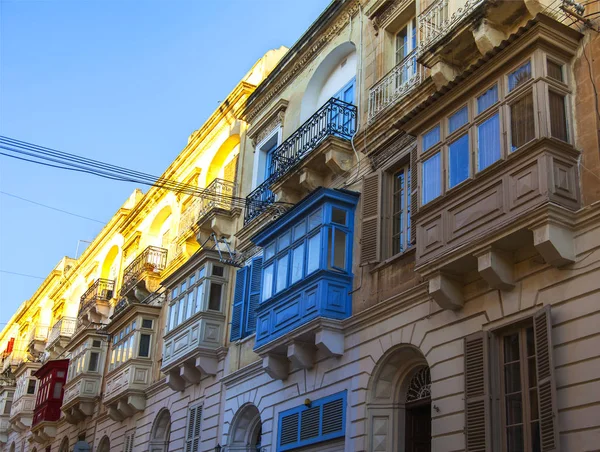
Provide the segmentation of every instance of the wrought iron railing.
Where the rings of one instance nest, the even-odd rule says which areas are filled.
[[[214,209],[231,210],[232,204],[232,198],[235,192],[236,187],[235,183],[227,180],[217,178],[212,181],[192,202],[188,208],[184,212],[181,218],[179,226],[179,234],[180,236],[186,233],[196,224]]]
[[[98,301],[108,301],[112,299],[114,295],[114,291],[115,281],[101,278],[95,281],[80,298],[80,305],[79,314],[87,310],[90,306]]]
[[[73,335],[75,331],[77,323],[77,319],[70,317],[63,317],[56,322],[53,326],[48,337],[48,344],[52,344],[61,336],[69,337]]]
[[[370,122],[377,114],[404,97],[423,81],[424,75],[424,67],[417,62],[416,52],[413,51],[373,86],[369,91],[369,109],[368,118]]]
[[[484,0],[460,0],[450,3],[449,0],[439,0],[434,3],[422,13],[418,16],[419,42],[419,56],[443,38],[446,35],[460,22],[464,19],[478,6],[484,2]],[[448,7],[452,5],[452,10]]]
[[[166,268],[167,258],[167,250],[163,248],[153,246],[149,246],[129,264],[124,271],[123,278],[123,282],[120,291],[120,296],[122,296],[135,285],[141,275],[144,271],[148,271],[158,273]]]
[[[353,105],[335,98],[331,98],[322,106],[272,153],[268,170],[269,177],[246,197],[245,215],[244,219],[245,225],[263,212],[276,200],[269,187],[278,179],[289,172],[328,137],[333,136],[350,140],[356,131],[357,113],[357,107]]]
[[[45,325],[36,325],[30,330],[29,334],[29,338],[28,342],[30,343],[34,341],[46,341],[48,337],[49,329],[49,327]]]
[[[158,306],[162,305],[166,300],[166,290],[157,291],[150,294],[146,298],[138,303],[148,305]],[[122,311],[127,307],[131,305],[130,299],[123,297],[115,306],[114,313],[116,314]]]

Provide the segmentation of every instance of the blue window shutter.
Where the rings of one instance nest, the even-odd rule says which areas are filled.
[[[231,329],[230,338],[231,341],[239,340],[242,336],[242,330],[244,306],[246,303],[246,287],[247,283],[248,267],[243,267],[237,271],[232,311]]]
[[[248,335],[254,332],[256,328],[256,312],[261,296],[262,269],[263,259],[262,257],[257,257],[252,260],[252,264],[250,268],[249,285],[249,293],[247,306],[248,310],[246,317],[246,326],[245,330]]]

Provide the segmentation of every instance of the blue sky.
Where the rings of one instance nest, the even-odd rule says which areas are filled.
[[[184,147],[191,132],[197,129],[254,63],[269,49],[292,45],[327,5],[330,0],[230,0],[223,1],[193,0],[38,0],[0,0],[0,134],[153,174],[159,175]],[[0,270],[45,277],[65,254],[74,257],[78,240],[92,240],[102,228],[101,224],[43,208],[0,193]],[[39,166],[0,156],[0,191],[15,195],[98,220],[107,221],[134,189],[134,185]],[[0,329],[19,306],[33,294],[42,280],[0,272]]]

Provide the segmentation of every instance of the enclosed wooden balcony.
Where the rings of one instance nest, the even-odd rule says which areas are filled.
[[[115,281],[101,278],[95,281],[80,298],[80,306],[78,316],[79,319],[85,319],[92,322],[102,323],[110,314],[111,307],[110,302],[115,297]]]
[[[19,366],[15,375],[16,387],[11,408],[9,421],[12,429],[18,432],[22,432],[30,428],[32,424],[37,392],[37,380],[34,375],[37,370],[42,366],[38,363],[30,362],[24,362]]]
[[[52,327],[49,334],[46,349],[49,354],[49,359],[55,359],[63,353],[67,344],[75,332],[77,324],[77,319],[70,317],[63,317],[56,322]]]
[[[10,422],[9,422],[12,403],[15,390],[15,380],[6,379],[0,387],[0,444],[4,444],[8,441],[8,437],[10,426]]]
[[[64,359],[60,360],[51,360],[46,362],[35,374],[39,384],[31,429],[32,440],[38,443],[43,444],[48,442],[55,438],[57,433],[57,425],[61,415],[61,408],[69,360]]]
[[[161,273],[165,268],[167,263],[167,250],[163,248],[153,246],[149,246],[136,257],[125,269],[123,275],[123,281],[119,293],[122,302],[124,297],[130,303],[140,302],[158,289],[160,281]]]

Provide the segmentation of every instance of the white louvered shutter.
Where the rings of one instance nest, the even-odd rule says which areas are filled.
[[[465,397],[465,424],[466,452],[486,452],[491,450],[491,431],[490,426],[491,402],[489,384],[489,333],[481,331],[465,338],[464,347]]]

